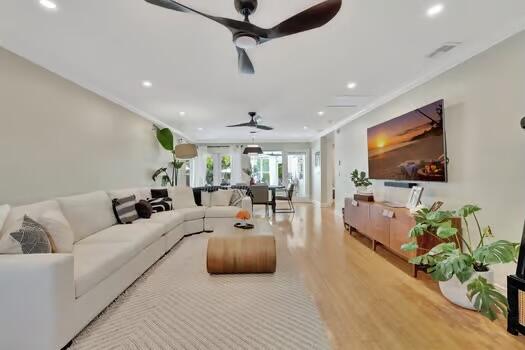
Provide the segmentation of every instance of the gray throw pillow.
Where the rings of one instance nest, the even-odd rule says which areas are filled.
[[[37,254],[52,253],[52,246],[47,233],[43,226],[25,215],[21,226],[19,230],[11,233],[10,236],[20,245],[20,249],[23,254]]]
[[[232,195],[230,202],[231,207],[232,206],[241,207],[242,205],[242,199],[246,196],[246,192],[240,189],[234,189]]]

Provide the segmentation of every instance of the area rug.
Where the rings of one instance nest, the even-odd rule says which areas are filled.
[[[113,349],[229,349],[302,349],[330,349],[325,328],[315,304],[309,295],[286,247],[278,245],[278,261],[276,273],[271,275],[243,275],[211,276],[207,274],[205,266],[208,234],[186,238],[138,280],[83,331],[76,337],[70,349],[74,350]]]

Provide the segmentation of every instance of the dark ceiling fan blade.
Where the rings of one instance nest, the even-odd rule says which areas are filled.
[[[256,127],[257,129],[266,130],[272,130],[275,128],[271,127],[262,125],[257,125]]]
[[[342,4],[342,0],[326,0],[288,19],[268,30],[266,41],[306,31],[320,27],[328,23],[333,18],[336,16],[340,9]]]
[[[251,122],[247,123],[245,123],[233,125],[226,126],[229,127],[251,127],[256,126]]]
[[[244,74],[254,74],[255,72],[253,65],[250,59],[245,50],[238,47],[236,47],[238,54],[238,61],[239,71]],[[253,121],[253,116],[252,119]]]
[[[165,8],[181,12],[197,14],[203,16],[216,22],[226,27],[234,34],[241,32],[248,33],[252,34],[256,36],[260,36],[264,37],[268,35],[268,30],[259,27],[248,22],[240,21],[232,19],[220,17],[209,15],[199,11],[193,9],[187,6],[172,0],[145,0],[146,2]]]

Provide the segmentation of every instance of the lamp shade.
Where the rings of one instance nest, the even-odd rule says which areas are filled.
[[[247,155],[252,154],[263,154],[262,148],[258,145],[248,145],[244,150],[243,154]]]
[[[175,146],[175,156],[179,159],[191,159],[196,158],[198,154],[196,145],[192,144],[186,144],[188,143],[184,144],[179,144]]]

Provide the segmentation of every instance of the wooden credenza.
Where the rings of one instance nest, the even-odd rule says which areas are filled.
[[[419,247],[418,251],[406,252],[401,249],[402,245],[411,241],[408,234],[411,228],[417,224],[407,208],[395,208],[380,202],[373,202],[357,201],[350,198],[345,198],[344,222],[351,232],[356,231],[366,236],[372,240],[372,245],[375,252],[378,243],[393,253],[407,261],[410,259],[427,251],[436,245],[443,242],[430,235],[426,235],[417,238]],[[453,226],[461,230],[461,223],[459,219],[453,219]],[[412,273],[414,277],[417,277],[418,266],[412,265]]]

